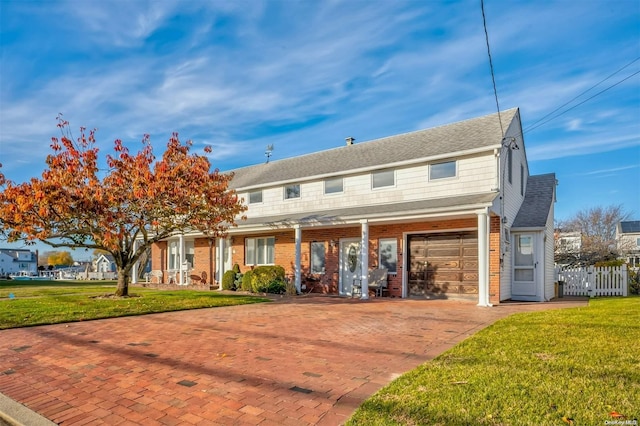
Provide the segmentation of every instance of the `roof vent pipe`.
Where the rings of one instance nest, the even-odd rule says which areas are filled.
[[[354,144],[355,138],[351,137],[347,137],[346,139],[345,137],[346,144],[347,146],[352,145]]]

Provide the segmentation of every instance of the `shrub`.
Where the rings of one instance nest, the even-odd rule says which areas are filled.
[[[251,292],[252,290],[252,283],[253,271],[249,270],[242,276],[241,283],[241,287],[243,291],[246,291]]]
[[[222,280],[222,289],[225,290],[236,290],[235,282],[236,274],[233,270],[229,270],[225,272],[224,272]]]
[[[257,293],[262,292],[267,292],[271,283],[279,280],[284,282],[285,271],[282,266],[275,265],[273,266],[258,266],[253,271],[253,276],[251,280],[252,291]]]
[[[640,271],[629,268],[628,271],[629,290],[629,294],[636,295],[640,295]]]
[[[280,279],[276,279],[269,283],[269,284],[266,290],[267,293],[274,294],[283,294],[286,292],[287,288],[287,284],[284,280]]]
[[[237,263],[233,265],[232,270],[232,271],[236,273],[236,275],[239,274],[241,274],[241,269],[240,271],[239,263],[238,265]]]

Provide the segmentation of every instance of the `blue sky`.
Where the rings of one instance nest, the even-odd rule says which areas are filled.
[[[143,134],[149,133],[159,155],[171,132],[178,131],[182,140],[192,139],[196,150],[212,145],[212,164],[222,170],[263,162],[265,146],[274,144],[273,160],[340,146],[349,135],[359,142],[440,125],[496,112],[479,1],[366,1],[168,1],[71,1],[0,0],[0,162],[8,179],[21,182],[42,174],[51,136],[58,136],[55,117],[61,111],[76,132],[79,127],[95,128],[104,154],[118,137],[136,151]],[[533,2],[485,0],[485,8],[500,109],[520,107],[531,174],[555,172],[559,181],[556,219],[566,219],[580,209],[600,205],[621,204],[634,220],[640,217],[640,0],[539,1]]]

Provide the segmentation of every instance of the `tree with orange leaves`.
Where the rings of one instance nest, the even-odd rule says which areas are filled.
[[[211,237],[223,236],[229,226],[236,226],[235,219],[247,209],[240,202],[236,193],[227,186],[232,176],[212,170],[207,156],[190,153],[191,142],[181,143],[176,132],[171,136],[160,160],[155,158],[148,134],[143,137],[141,150],[133,156],[119,139],[114,142],[114,154],[106,156],[107,170],[100,170],[98,163],[98,149],[95,145],[95,130],[80,129],[80,137],[74,141],[67,121],[58,116],[58,126],[63,134],[61,138],[52,138],[52,153],[46,159],[47,168],[40,179],[33,178],[28,182],[18,184],[8,180],[0,173],[0,232],[6,236],[9,242],[21,240],[32,242],[39,240],[53,247],[85,248],[106,251],[114,257],[118,275],[117,296],[127,296],[130,278],[134,265],[152,244],[177,233],[188,231],[200,231]]]

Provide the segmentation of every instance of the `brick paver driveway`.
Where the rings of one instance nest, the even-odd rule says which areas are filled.
[[[451,301],[418,301],[391,299],[364,302],[324,297],[299,297],[293,301],[187,311],[0,331],[0,392],[58,424],[116,424],[173,425],[179,424],[296,425],[314,424],[335,425],[344,422],[363,400],[399,375],[434,357],[470,335],[499,319],[515,312],[581,305],[585,302],[534,304],[505,304],[492,308],[480,308],[471,303]]]

